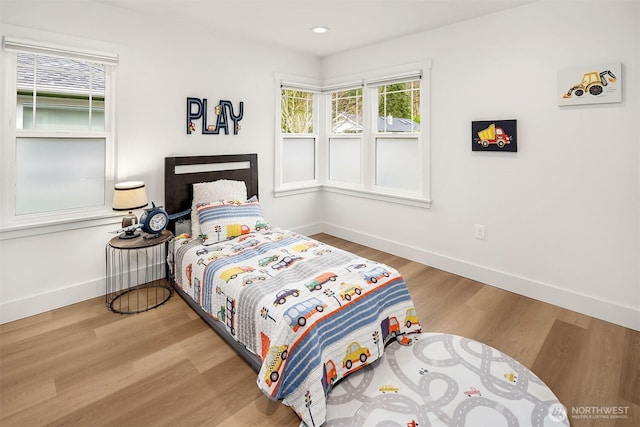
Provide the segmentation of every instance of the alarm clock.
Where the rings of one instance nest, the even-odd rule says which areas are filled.
[[[165,210],[161,207],[156,207],[152,201],[152,207],[144,210],[144,212],[140,218],[141,229],[146,233],[154,235],[157,237],[168,225],[169,221],[169,216]]]

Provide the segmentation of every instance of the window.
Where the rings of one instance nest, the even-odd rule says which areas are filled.
[[[327,92],[324,100],[331,103],[331,127],[325,140],[327,148],[327,178],[323,187],[330,191],[344,192],[355,195],[425,207],[429,207],[429,135],[425,122],[430,63],[417,64],[415,71],[390,73],[388,77],[364,76],[359,88],[343,88]]]
[[[329,92],[325,97],[330,97],[331,109],[331,128],[328,139],[329,174],[328,179],[346,186],[359,186],[362,181],[361,154],[362,136],[364,129],[363,100],[363,87],[358,87]]]
[[[398,68],[387,76],[350,76],[344,81],[331,80],[331,87],[315,86],[278,81],[278,129],[276,155],[276,196],[289,188],[313,190],[319,187],[330,191],[423,207],[430,207],[430,173],[428,116],[426,112],[431,64],[427,62]]]
[[[314,112],[313,104],[314,98],[313,92],[301,90],[282,89],[281,131],[283,135],[282,143],[284,156],[283,183],[288,184],[315,179],[315,151],[316,139],[313,132]]]
[[[15,93],[14,102],[8,103],[4,113],[10,116],[4,123],[16,123],[2,136],[8,140],[2,144],[6,168],[2,185],[5,192],[5,209],[3,213],[3,227],[23,223],[44,223],[72,218],[76,219],[110,211],[110,197],[114,172],[114,132],[111,108],[114,104],[114,76],[117,59],[116,55],[74,51],[63,48],[5,38],[3,51],[7,93]]]
[[[276,190],[288,190],[317,185],[318,181],[318,91],[310,88],[281,83],[278,96],[281,102],[278,109],[279,121],[277,131],[277,151],[281,154],[277,155],[276,168]]]
[[[420,91],[420,78],[414,78],[410,80],[385,84],[373,85],[372,91],[377,92],[375,133],[371,139],[374,146],[372,150],[375,158],[375,174],[373,188],[386,192],[398,192],[419,196],[421,167],[419,160],[420,156],[421,130],[420,123],[421,100]]]

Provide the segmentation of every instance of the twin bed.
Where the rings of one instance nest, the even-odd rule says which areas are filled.
[[[271,398],[291,407],[308,427],[322,425],[326,415],[326,396],[334,383],[381,357],[386,343],[395,338],[420,329],[414,306],[402,276],[392,268],[289,231],[280,229],[264,218],[258,198],[258,167],[256,154],[241,155],[172,157],[165,159],[165,208],[170,214],[192,209],[190,233],[179,233],[170,245],[168,260],[176,290],[188,304],[258,372],[257,386]],[[176,224],[169,227],[176,233]]]

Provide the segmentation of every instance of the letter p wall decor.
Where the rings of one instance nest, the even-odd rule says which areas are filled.
[[[229,135],[229,127],[231,126],[233,130],[233,134],[237,135],[241,127],[239,122],[243,119],[244,102],[239,102],[238,112],[236,112],[231,101],[227,100],[220,100],[218,104],[212,108],[208,107],[206,98],[201,99],[199,98],[188,97],[186,103],[186,133],[191,134],[196,131],[196,126],[195,121],[201,120],[201,134],[212,134],[217,135],[223,130],[225,135]],[[215,124],[210,123],[207,114],[213,112],[215,117]]]

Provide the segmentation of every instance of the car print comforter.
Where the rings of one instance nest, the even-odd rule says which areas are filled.
[[[398,335],[418,331],[420,327],[406,284],[398,272],[390,267],[330,246],[293,232],[281,230],[268,230],[241,236],[209,246],[203,246],[200,240],[183,236],[174,239],[169,259],[176,285],[180,288],[211,316],[224,324],[228,332],[263,361],[257,380],[259,388],[271,398],[292,407],[307,426],[320,426],[325,420],[325,397],[335,382],[379,358],[383,354],[385,342]]]

